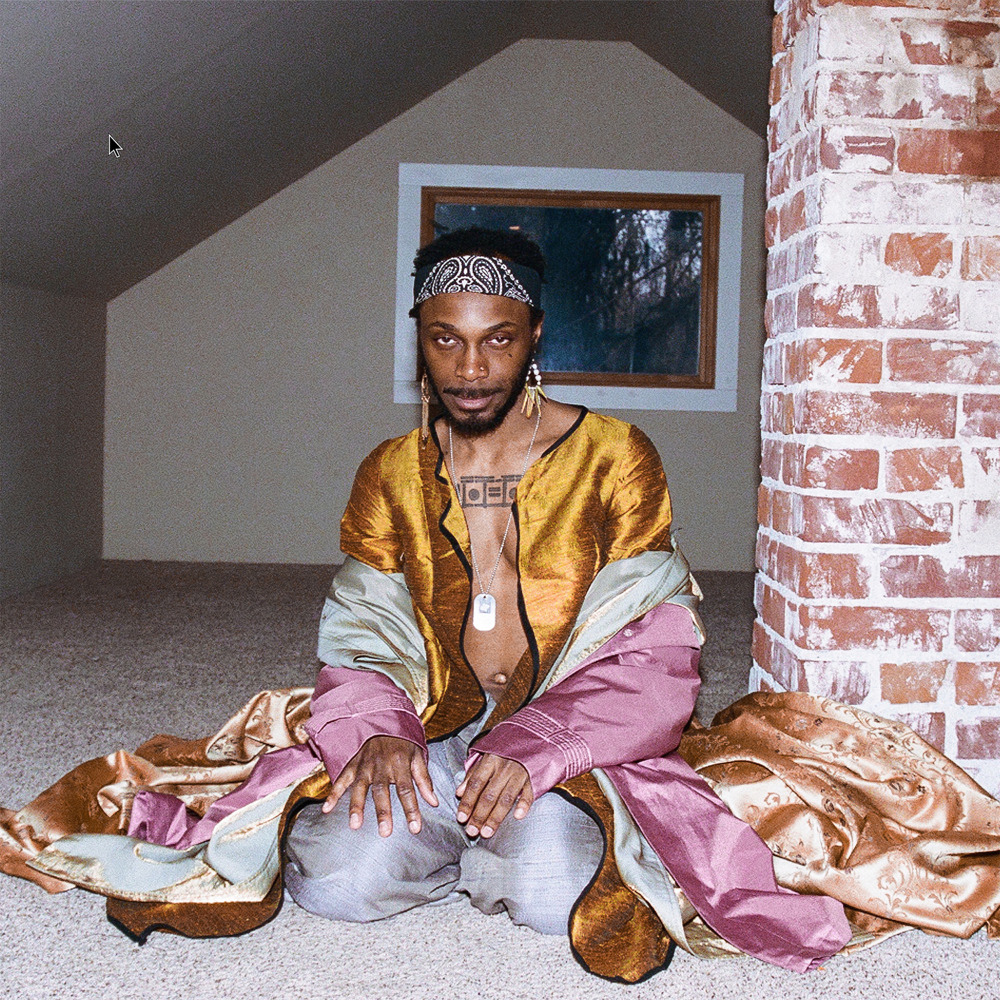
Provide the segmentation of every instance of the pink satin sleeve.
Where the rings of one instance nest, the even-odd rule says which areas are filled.
[[[405,739],[420,747],[426,760],[427,753],[425,732],[411,699],[386,676],[373,671],[325,665],[319,673],[311,704],[311,715],[304,727],[314,748],[323,762],[329,775],[334,780],[366,741],[375,736],[392,736]]]
[[[661,604],[619,632],[582,663],[573,673],[499,724],[472,746],[477,754],[489,753],[518,761],[527,769],[536,798],[560,782],[599,767],[659,757],[675,749],[693,710],[700,683],[698,671],[699,644],[689,612],[677,605]]]
[[[304,727],[309,738],[305,744],[275,750],[260,757],[247,780],[236,789],[215,801],[201,818],[187,809],[181,799],[146,789],[137,793],[133,801],[128,834],[141,840],[182,849],[208,840],[218,822],[238,809],[307,776],[320,760],[334,780],[364,743],[373,736],[384,735],[401,737],[420,746],[426,758],[425,733],[411,701],[390,679],[377,672],[325,665],[320,672],[311,705],[311,716]]]
[[[852,935],[841,903],[829,897],[802,895],[776,885],[771,851],[751,827],[733,815],[705,780],[674,751],[692,712],[699,685],[697,670],[699,652],[689,613],[677,606],[661,605],[614,636],[570,675],[475,742],[467,767],[485,752],[516,760],[526,766],[536,798],[564,780],[600,766],[620,794],[640,830],[705,922],[728,941],[757,958],[799,972],[809,971],[841,949]]]

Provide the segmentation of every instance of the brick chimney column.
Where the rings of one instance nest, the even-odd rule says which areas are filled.
[[[1000,791],[1000,75],[1000,0],[778,0],[774,34],[767,211],[768,289],[762,404],[762,454],[752,689],[806,691],[855,704],[905,722],[963,766],[995,795]]]

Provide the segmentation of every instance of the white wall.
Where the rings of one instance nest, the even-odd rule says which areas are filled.
[[[110,558],[196,560],[324,562],[339,560],[338,529],[355,467],[380,440],[410,430],[417,418],[416,407],[392,404],[392,374],[397,174],[400,161],[737,172],[746,173],[738,406],[737,413],[616,412],[644,428],[661,450],[674,497],[680,542],[697,568],[751,570],[756,523],[760,366],[764,288],[763,203],[766,146],[758,137],[628,43],[522,40],[367,137],[120,296],[109,305],[105,458],[105,555]]]
[[[0,597],[56,579],[100,558],[102,527],[102,433],[104,410],[105,303],[85,298],[58,295],[3,283],[0,287]]]

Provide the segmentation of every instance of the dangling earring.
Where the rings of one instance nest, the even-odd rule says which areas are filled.
[[[527,418],[531,416],[536,405],[540,413],[542,398],[547,398],[542,386],[542,381],[539,369],[536,362],[532,361],[525,379],[524,398],[522,402],[521,410]]]
[[[420,391],[421,399],[421,442],[422,446],[426,445],[429,435],[429,406],[431,397],[430,392],[428,376],[424,373],[421,380],[421,387]]]

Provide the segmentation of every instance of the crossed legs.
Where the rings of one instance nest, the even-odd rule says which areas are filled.
[[[300,811],[287,838],[286,888],[301,907],[326,918],[362,922],[380,919],[420,905],[464,894],[485,914],[506,910],[514,921],[546,934],[566,933],[571,908],[596,871],[603,854],[603,836],[594,820],[554,792],[540,796],[522,821],[508,815],[492,838],[469,838],[455,817],[457,804],[453,791],[461,779],[467,746],[461,735],[430,746],[428,767],[440,804],[436,809],[421,801],[422,829],[416,836],[408,832],[400,803],[393,797],[393,834],[385,839],[378,835],[375,814],[369,803],[361,829],[348,829],[348,797],[344,795],[331,812],[324,814],[317,803]]]

